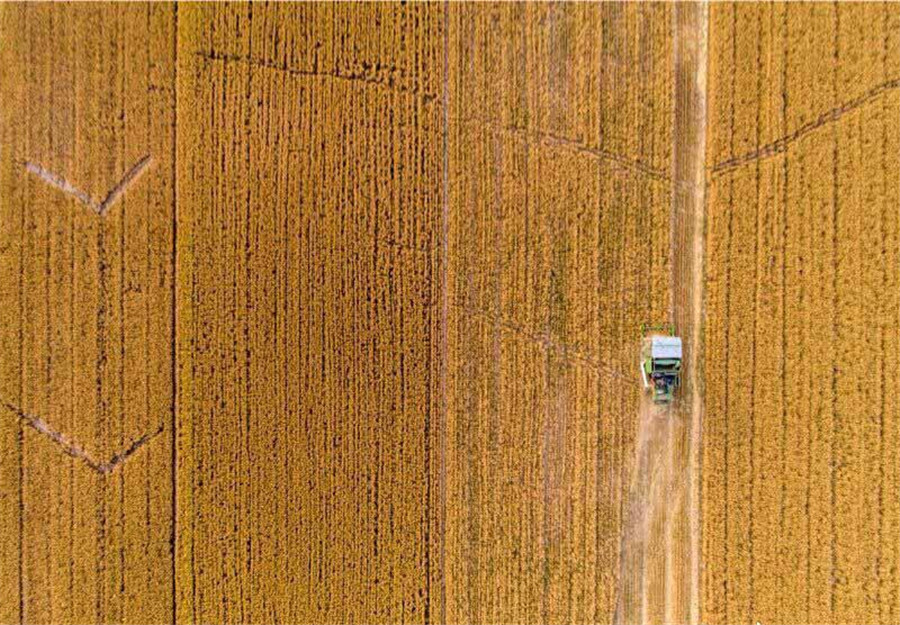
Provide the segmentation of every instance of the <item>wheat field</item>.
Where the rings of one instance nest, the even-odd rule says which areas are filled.
[[[818,5],[715,5],[710,8],[707,244],[703,514],[704,620],[711,622],[896,622],[900,616],[900,407],[897,402],[900,305],[898,215],[900,160],[897,123],[900,107],[900,6],[886,4]]]
[[[900,617],[900,186],[900,6],[887,4],[444,3],[0,4],[0,622],[87,623],[445,623],[896,623]],[[674,406],[655,408],[641,389],[638,358],[642,323],[672,323],[685,342],[685,370]]]

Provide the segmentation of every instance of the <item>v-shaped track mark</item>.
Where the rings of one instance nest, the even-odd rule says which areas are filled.
[[[73,197],[103,218],[110,208],[133,182],[135,182],[151,163],[152,159],[150,155],[146,155],[136,163],[108,193],[102,201],[96,201],[87,193],[77,188],[64,178],[36,163],[29,161],[24,162],[25,169],[48,184]]]
[[[54,430],[42,419],[36,416],[26,413],[16,406],[6,401],[0,401],[0,405],[12,412],[28,426],[47,437],[55,443],[69,456],[80,460],[90,468],[103,475],[110,473],[134,454],[142,447],[151,441],[162,432],[165,427],[161,424],[156,430],[147,433],[131,442],[129,446],[113,455],[107,462],[99,462],[90,456],[81,446],[70,440],[63,434]]]

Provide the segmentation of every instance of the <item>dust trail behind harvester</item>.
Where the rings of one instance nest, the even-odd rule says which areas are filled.
[[[646,623],[678,620],[683,615],[686,597],[682,596],[680,579],[687,555],[676,537],[689,482],[679,461],[685,424],[674,407],[655,405],[648,395],[641,400],[632,474],[623,521],[620,569],[620,593],[617,603],[615,623]]]

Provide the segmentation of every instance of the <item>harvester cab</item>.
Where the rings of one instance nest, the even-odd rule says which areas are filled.
[[[641,352],[641,372],[643,383],[645,389],[652,389],[653,400],[655,404],[667,405],[672,402],[675,389],[679,386],[682,363],[682,339],[674,335],[674,328],[667,324],[654,326],[643,324],[641,328],[642,339]]]

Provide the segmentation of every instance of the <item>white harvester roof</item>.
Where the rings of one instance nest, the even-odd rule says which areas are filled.
[[[682,359],[682,341],[680,337],[664,336],[653,336],[651,346],[651,358],[656,359]]]

